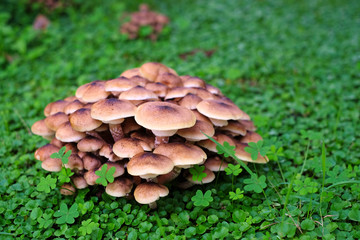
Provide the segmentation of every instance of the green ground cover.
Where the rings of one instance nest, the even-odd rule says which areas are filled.
[[[14,1],[1,1],[0,8],[0,239],[62,239],[66,238],[81,239],[260,239],[360,239],[360,186],[359,182],[360,144],[359,104],[360,88],[360,2],[356,0],[302,1],[215,1],[150,1],[150,5],[154,10],[167,14],[171,19],[170,30],[156,42],[145,40],[128,41],[118,33],[119,19],[125,11],[135,11],[138,3],[111,0],[78,2],[64,11],[56,11],[49,17],[52,23],[46,32],[33,32],[31,25],[37,11]],[[41,178],[49,175],[34,158],[33,151],[48,142],[29,132],[30,125],[41,118],[46,104],[73,94],[77,86],[93,80],[114,78],[126,69],[138,66],[147,61],[159,61],[175,69],[178,73],[198,76],[218,87],[242,109],[251,115],[272,152],[270,163],[264,166],[248,166],[260,176],[266,176],[266,188],[258,194],[251,189],[246,171],[236,176],[232,187],[232,174],[221,174],[217,182],[183,191],[172,190],[169,196],[158,201],[158,209],[154,211],[133,201],[100,196],[82,191],[75,197],[63,197],[56,189],[46,193],[38,187]],[[182,55],[195,49],[215,52],[209,57],[200,51],[183,59]],[[212,200],[206,193],[200,201],[209,201],[209,206],[196,206],[200,195],[210,189]],[[233,196],[228,194],[235,188],[240,190]],[[6,59],[6,54],[14,58],[10,64]]]

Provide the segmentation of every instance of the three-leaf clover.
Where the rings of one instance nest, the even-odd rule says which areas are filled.
[[[318,191],[318,183],[311,180],[311,178],[307,177],[304,181],[298,176],[296,180],[294,180],[294,185],[295,183],[294,189],[297,193],[298,191],[300,195],[306,195],[309,193],[314,193]]]
[[[44,213],[41,218],[40,216],[37,220],[39,224],[39,227],[42,228],[48,228],[53,222],[52,218],[52,214],[48,214]]]
[[[284,156],[283,149],[283,147],[281,147],[277,148],[276,145],[271,145],[270,150],[267,155],[268,155],[269,159],[271,160],[278,161],[280,156],[281,157]]]
[[[189,171],[192,175],[192,177],[193,181],[197,181],[201,182],[207,175],[204,171],[205,170],[205,166],[203,166],[195,165],[195,166],[189,169]]]
[[[238,165],[228,164],[227,168],[225,168],[226,175],[230,175],[233,174],[234,176],[238,176],[242,171],[242,169],[240,165]]]
[[[53,190],[56,186],[56,179],[51,177],[49,174],[46,178],[42,177],[41,178],[39,184],[37,186],[37,191],[42,191],[46,193],[49,193],[52,188]]]
[[[63,167],[59,173],[58,180],[59,180],[61,184],[66,182],[70,182],[70,178],[74,173],[70,170],[72,169],[66,168]]]
[[[243,191],[238,188],[237,188],[235,192],[230,191],[229,193],[231,201],[232,200],[239,200],[243,198],[244,197],[243,193],[245,192]]]
[[[71,224],[75,222],[75,218],[79,216],[78,207],[77,203],[74,203],[68,210],[68,205],[67,207],[66,203],[62,202],[58,211],[54,213],[54,216],[58,218],[56,222],[58,224],[62,224],[66,223]]]
[[[114,167],[112,167],[108,170],[107,171],[108,165],[106,164],[104,164],[101,169],[95,172],[96,175],[100,177],[96,180],[96,183],[101,184],[104,186],[107,186],[108,182],[111,183],[114,181],[114,176],[113,176],[116,170],[116,168]]]
[[[86,234],[91,234],[94,229],[100,226],[98,225],[100,224],[93,222],[92,223],[92,219],[89,219],[85,221],[82,221],[82,225],[79,229],[79,230],[83,236],[88,235]]]
[[[235,149],[236,147],[231,145],[227,142],[225,141],[222,145],[222,147],[218,145],[216,147],[218,154],[222,154],[226,157],[228,157],[234,155],[235,155]]]
[[[61,148],[58,152],[51,154],[50,158],[57,158],[61,159],[61,160],[63,164],[67,164],[69,160],[70,159],[68,159],[72,152],[71,150],[70,150],[65,153],[66,149],[65,145],[64,147]]]
[[[214,201],[211,195],[211,191],[209,190],[206,191],[204,195],[201,190],[197,190],[196,195],[191,198],[191,199],[194,203],[195,206],[205,206],[203,207],[209,206],[210,202]]]
[[[267,185],[265,181],[266,181],[266,177],[263,175],[259,177],[256,175],[251,175],[251,178],[245,179],[244,182],[247,185],[243,188],[247,191],[253,191],[257,193],[258,193],[262,192],[264,188],[266,188]]]
[[[266,154],[269,148],[268,146],[264,146],[263,143],[264,143],[263,140],[261,140],[256,143],[254,142],[250,142],[248,143],[249,147],[245,147],[245,151],[251,154],[252,161],[253,160],[257,160],[259,154],[264,157],[265,157]]]

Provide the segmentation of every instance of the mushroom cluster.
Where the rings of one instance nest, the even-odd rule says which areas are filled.
[[[149,39],[156,40],[158,36],[165,26],[168,24],[169,20],[165,15],[150,11],[148,5],[142,3],[139,7],[139,11],[131,14],[131,20],[123,24],[120,29],[121,33],[127,34],[130,39],[136,39],[139,35],[140,28],[145,26],[149,26],[152,30],[149,34]]]
[[[231,100],[223,95],[220,90],[197,77],[187,76],[180,76],[172,69],[162,64],[150,62],[139,67],[125,71],[117,78],[105,81],[94,81],[81,86],[77,90],[75,95],[48,104],[43,111],[46,118],[33,123],[32,132],[52,141],[35,151],[35,159],[42,161],[42,168],[48,171],[54,172],[61,171],[62,163],[60,159],[53,158],[49,156],[64,146],[72,152],[65,167],[70,169],[75,173],[72,178],[73,185],[63,187],[72,191],[62,191],[63,194],[71,194],[77,190],[96,184],[98,176],[94,173],[106,164],[110,167],[115,167],[114,182],[108,184],[105,189],[106,193],[114,197],[133,196],[140,204],[149,204],[153,207],[156,200],[167,195],[169,191],[165,184],[170,184],[184,189],[193,185],[208,183],[214,180],[215,176],[214,172],[224,170],[231,159],[223,159],[218,155],[215,143],[206,137],[209,136],[221,143],[227,142],[235,148],[236,156],[244,162],[265,163],[269,160],[259,154],[256,161],[251,159],[251,155],[244,150],[249,142],[257,142],[263,138],[255,132],[256,128],[248,115],[237,107]],[[206,176],[201,182],[195,181],[189,169],[196,165],[204,165]]]

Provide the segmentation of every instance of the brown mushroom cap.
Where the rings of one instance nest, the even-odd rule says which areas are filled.
[[[154,135],[150,133],[146,133],[137,131],[130,134],[130,137],[133,138],[141,140],[147,143],[150,148],[151,149],[155,148],[154,147],[155,137]],[[151,151],[151,150],[147,150],[143,149],[146,151]]]
[[[77,147],[80,151],[85,152],[93,152],[99,150],[103,145],[104,143],[105,142],[97,138],[90,136],[88,136],[84,138],[77,143]]]
[[[131,158],[127,165],[127,169],[129,174],[133,176],[139,176],[143,178],[153,178],[159,175],[165,174],[170,172],[174,168],[174,164],[172,160],[165,156],[148,152],[143,152],[145,153],[140,153]]]
[[[61,159],[55,158],[48,158],[48,159],[43,160],[41,165],[44,170],[52,172],[57,172],[61,171],[62,166],[62,162]]]
[[[241,144],[242,143],[257,142],[263,139],[260,135],[255,132],[249,131],[247,131],[246,135],[240,139]]]
[[[82,176],[75,176],[71,178],[73,179],[72,180],[74,184],[77,189],[86,189],[84,188],[88,187],[88,185],[84,177]]]
[[[102,122],[91,117],[91,110],[87,108],[81,108],[71,114],[69,119],[72,127],[75,130],[80,132],[84,132],[93,130],[101,126]]]
[[[101,166],[101,162],[99,158],[92,154],[86,154],[82,159],[83,161],[84,169],[89,170],[93,170],[99,168]]]
[[[46,144],[35,151],[34,155],[37,160],[44,161],[46,159],[50,158],[51,154],[52,154],[59,151],[60,149],[60,148],[55,146],[51,144]]]
[[[107,98],[110,94],[110,93],[105,90],[105,81],[101,81],[97,80],[99,81],[94,81],[90,83],[88,83],[78,88],[76,92],[76,97],[81,101],[87,103],[91,103],[99,101],[99,100]]]
[[[248,147],[248,144],[244,143],[237,143],[236,146],[235,152],[235,156],[239,158],[241,160],[246,162],[250,162],[254,163],[263,164],[267,163],[269,160],[266,156],[264,157],[259,154],[256,160],[252,160],[251,155],[251,154],[245,151],[245,147]]]
[[[249,116],[246,114],[235,105],[222,101],[218,100],[204,100],[197,105],[197,110],[202,114],[210,118],[212,118],[222,120],[234,120],[241,119],[250,120],[246,118]]]
[[[206,84],[205,84],[204,80],[201,79],[197,77],[193,77],[189,76],[187,77],[182,79],[183,85],[185,87],[203,88],[206,88]]]
[[[69,183],[65,183],[61,186],[60,191],[60,193],[63,195],[69,196],[70,195],[74,195],[76,191],[76,189]]]
[[[163,73],[170,72],[168,68],[164,65],[160,63],[153,62],[149,62],[144,64],[140,67],[140,74],[141,76],[146,78],[151,81],[155,81],[155,80],[159,74]]]
[[[223,120],[211,118],[208,119],[212,122],[212,123],[214,126],[219,127],[223,127],[228,125],[228,121],[227,120]]]
[[[169,72],[165,72],[160,74],[156,77],[155,82],[158,82],[163,84],[169,87],[169,88],[182,87],[183,85],[183,83],[181,79],[177,76]]]
[[[118,177],[124,174],[125,170],[124,169],[124,164],[117,163],[108,161],[109,162],[107,162],[103,164],[102,165],[99,169],[100,171],[104,165],[107,164],[107,171],[111,170],[110,169],[110,168],[115,167],[115,171],[113,175],[114,178]]]
[[[112,98],[108,99],[104,99],[99,101],[92,105],[91,110],[91,117],[94,119],[99,120],[105,123],[119,124],[118,120],[121,119],[121,122],[123,122],[123,118],[131,117],[135,115],[136,107],[135,105],[130,102],[126,100],[120,100],[115,98]]]
[[[134,69],[130,69],[123,72],[120,76],[128,78],[130,78],[134,76],[140,75],[140,73],[139,68],[132,68]]]
[[[126,100],[158,100],[158,96],[153,92],[145,88],[140,86],[137,86],[129,90],[125,91],[120,94],[119,99]]]
[[[69,114],[73,113],[74,112],[79,109],[84,107],[84,104],[82,103],[78,100],[75,100],[66,105],[66,107],[64,109],[64,113]]]
[[[68,102],[63,100],[60,100],[50,103],[46,106],[44,110],[44,114],[46,117],[56,113],[59,112],[64,112],[65,107],[70,103]]]
[[[49,129],[53,131],[56,131],[60,126],[61,125],[66,122],[70,120],[69,119],[68,115],[62,112],[58,112],[49,116],[44,120],[46,125],[48,128]]]
[[[73,129],[69,121],[61,125],[56,132],[56,135],[55,135],[57,139],[63,142],[76,142],[80,140],[86,136],[86,134],[82,132],[79,132]]]
[[[136,76],[133,76],[129,79],[137,85],[140,86],[145,87],[148,82],[149,84],[149,80],[138,75],[134,75]]]
[[[196,107],[202,100],[203,99],[198,96],[194,94],[190,93],[183,98],[179,101],[179,105],[187,108],[192,110],[195,109],[196,109]]]
[[[179,98],[181,98],[192,92],[191,88],[181,87],[177,87],[169,90],[165,97],[165,100]]]
[[[152,148],[145,142],[141,140],[133,138],[123,138],[117,141],[116,141],[113,147],[113,151],[118,157],[123,158],[130,158],[134,156],[139,153],[141,153],[145,151],[151,151]]]
[[[165,84],[158,82],[150,82],[145,85],[145,87],[146,89],[155,93],[157,96],[162,98],[165,97],[169,88]]]
[[[220,96],[222,95],[221,91],[217,88],[209,84],[206,84],[206,89],[211,93],[216,95],[220,95]]]
[[[256,131],[256,128],[254,124],[251,120],[239,120],[240,123],[245,126],[246,130],[251,131]]]
[[[32,125],[31,130],[34,134],[38,135],[50,140],[53,136],[54,136],[55,132],[48,128],[45,123],[45,119],[43,119],[38,121],[37,121]]]
[[[235,146],[235,143],[233,139],[228,136],[224,134],[217,133],[212,137],[221,144],[225,143],[223,142],[228,142],[231,146]],[[197,142],[198,145],[207,149],[210,151],[215,152],[217,152],[216,145],[212,140],[208,139],[207,139],[205,140],[204,140]]]
[[[105,86],[105,90],[109,92],[122,92],[130,89],[136,86],[137,84],[129,79],[125,77],[120,77],[118,78],[106,81]]]
[[[64,144],[64,143],[54,137],[50,142],[50,144],[51,144],[57,147],[61,148]]]
[[[134,196],[136,201],[141,204],[148,204],[152,203],[156,201],[161,197],[165,197],[169,194],[169,190],[166,186],[151,182],[145,182],[147,183],[142,183],[137,186],[134,192]]]
[[[160,154],[169,158],[173,161],[174,165],[175,166],[183,168],[188,168],[196,164],[202,164],[205,160],[207,157],[206,153],[200,148],[194,145],[185,143],[174,142],[172,143],[168,143],[159,145],[154,151],[155,154]]]
[[[194,126],[192,127],[178,130],[177,133],[178,135],[185,138],[189,141],[198,141],[207,139],[207,134],[210,138],[211,137],[213,136],[215,132],[214,128],[212,124],[205,121],[197,120]]]
[[[123,131],[125,135],[131,132],[138,130],[142,128],[141,126],[137,124],[134,118],[126,118],[122,124]]]
[[[244,125],[238,121],[235,121],[231,120],[230,122],[229,120],[227,125],[220,128],[221,130],[230,132],[232,134],[230,135],[236,136],[240,135],[245,136],[246,134],[246,129]]]
[[[65,167],[70,169],[73,170],[73,169],[82,170],[84,169],[84,165],[82,159],[76,154],[71,154],[68,159],[69,160],[67,164],[65,164]]]
[[[217,156],[209,158],[208,158],[204,164],[207,169],[214,172],[223,171],[224,171],[226,167],[227,169],[228,163],[224,161]]]
[[[96,183],[96,180],[100,177],[95,174],[95,168],[94,170],[90,170],[86,172],[85,171],[84,178],[85,179],[87,184],[92,186],[93,185],[97,184]]]
[[[114,180],[114,182],[108,184],[105,189],[106,193],[111,196],[118,197],[123,197],[130,193],[132,189],[133,185],[133,183],[130,179],[122,177]]]
[[[189,110],[185,108],[171,103],[163,102],[150,102],[140,105],[138,108],[135,115],[135,121],[140,125],[148,129],[161,131],[174,130],[191,127],[195,125],[196,119],[194,114]]]

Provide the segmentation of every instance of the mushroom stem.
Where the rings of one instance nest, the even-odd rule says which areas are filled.
[[[124,137],[123,129],[122,128],[121,124],[109,124],[109,129],[113,138],[115,142],[119,140]]]
[[[160,144],[164,143],[168,143],[169,141],[169,137],[156,136],[155,139],[155,148],[159,146]]]
[[[156,209],[157,207],[157,203],[155,202],[151,202],[153,203],[149,203],[149,207],[152,209]]]
[[[156,177],[154,178],[147,178],[146,181],[149,182],[158,183],[158,179]]]

